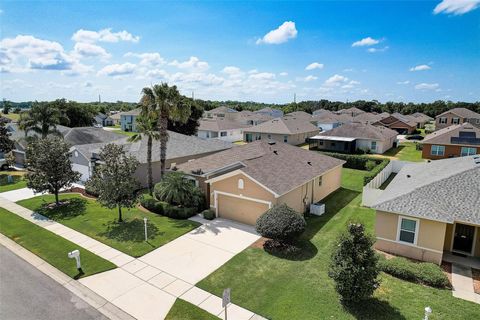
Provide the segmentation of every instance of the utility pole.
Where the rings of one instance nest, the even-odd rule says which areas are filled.
[[[296,93],[294,93],[294,103],[296,103]]]
[[[192,100],[195,100],[194,93],[193,89],[192,92]]]
[[[101,95],[99,94],[98,98],[98,102],[101,103]]]

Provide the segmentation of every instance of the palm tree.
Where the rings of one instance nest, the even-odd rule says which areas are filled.
[[[152,161],[152,144],[154,139],[158,140],[160,136],[157,130],[158,115],[152,105],[145,104],[142,106],[142,110],[140,114],[136,119],[136,126],[138,133],[137,133],[129,138],[129,141],[134,142],[140,141],[143,138],[147,137],[147,169],[149,195],[153,195],[153,184]]]
[[[158,115],[158,120],[157,125],[159,134],[160,146],[161,178],[163,178],[165,171],[166,161],[167,143],[169,138],[167,129],[169,120],[184,123],[188,120],[191,112],[191,108],[181,96],[176,86],[175,85],[170,87],[167,83],[162,83],[151,86],[143,88],[142,93],[142,104],[153,105]]]
[[[56,127],[60,122],[62,116],[59,110],[55,107],[47,103],[34,103],[31,109],[27,112],[22,113],[19,122],[19,128],[25,131],[25,136],[31,131],[41,135],[42,138],[46,138],[48,134],[57,134],[59,133]]]

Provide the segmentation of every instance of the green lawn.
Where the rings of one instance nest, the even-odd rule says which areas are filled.
[[[389,150],[383,154],[383,156],[394,157],[399,160],[406,161],[419,162],[426,161],[422,157],[422,150],[416,150],[416,143],[412,142],[403,142],[397,147]]]
[[[170,310],[165,319],[166,320],[184,320],[188,319],[201,320],[214,320],[219,318],[196,306],[184,300],[178,298],[175,302],[173,306]]]
[[[116,268],[116,266],[110,262],[98,256],[61,237],[18,216],[0,207],[0,232],[33,253],[64,273],[73,278],[77,278],[86,276]],[[79,248],[81,259],[83,274],[79,274],[74,260],[68,258],[67,253]]]
[[[118,129],[120,130],[115,130],[111,132],[113,132],[124,135],[130,137],[138,133],[134,132],[131,132],[125,131]]]
[[[374,220],[374,210],[360,206],[361,200],[362,176],[368,172],[348,169],[344,169],[342,188],[326,199],[326,215],[319,217],[308,218],[308,227],[301,240],[303,255],[295,260],[280,259],[257,248],[249,248],[239,254],[197,285],[201,288],[220,296],[224,288],[232,288],[232,302],[270,319],[422,319],[425,306],[431,306],[433,310],[430,320],[443,319],[475,319],[480,313],[480,306],[463,300],[453,298],[451,291],[432,288],[400,280],[385,274],[381,274],[381,285],[371,300],[364,303],[356,310],[345,310],[340,303],[332,281],[328,276],[328,268],[333,247],[339,234],[344,231],[350,221],[363,222],[369,232],[373,234]]]
[[[0,173],[0,193],[3,192],[19,189],[24,188],[27,186],[27,182],[24,178],[24,172],[18,171],[3,171],[1,172]],[[13,183],[8,183],[8,177],[10,174],[13,178]]]
[[[118,213],[116,209],[110,210],[99,205],[95,200],[87,199],[77,194],[62,194],[59,198],[70,202],[58,208],[48,208],[44,205],[54,202],[54,195],[45,195],[20,201],[17,203],[50,218],[134,257],[139,257],[196,228],[200,224],[187,220],[176,220],[134,208],[130,210],[123,209],[124,223],[117,223]],[[148,242],[144,241],[144,217],[148,217]]]
[[[11,113],[6,114],[0,113],[0,115],[7,118],[13,120],[11,121],[17,122],[19,119],[20,118],[20,114],[18,114],[10,112]]]

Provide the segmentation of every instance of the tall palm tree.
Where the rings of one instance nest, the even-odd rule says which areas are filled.
[[[147,169],[149,195],[153,195],[153,184],[152,161],[152,148],[153,140],[158,140],[160,136],[157,129],[158,115],[155,110],[153,105],[148,104],[143,104],[141,113],[136,119],[136,126],[138,133],[137,133],[129,138],[129,141],[133,142],[137,142],[146,137],[147,139]]]
[[[180,93],[175,85],[170,87],[167,83],[162,83],[151,86],[143,88],[142,93],[143,94],[142,99],[143,104],[154,105],[158,116],[158,121],[157,125],[159,134],[160,146],[161,178],[163,178],[165,172],[166,162],[167,143],[169,138],[167,129],[169,120],[184,123],[188,120],[191,112],[190,106],[186,103],[186,99],[182,99]]]
[[[43,138],[47,137],[48,134],[57,134],[59,133],[56,127],[61,121],[62,116],[59,109],[47,103],[34,103],[32,107],[29,111],[22,113],[19,122],[19,128],[25,131],[25,135],[32,131],[38,134]]]

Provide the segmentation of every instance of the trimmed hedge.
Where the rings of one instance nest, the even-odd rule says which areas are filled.
[[[383,160],[376,166],[370,171],[368,175],[364,176],[363,181],[364,179],[363,184],[365,186],[367,184],[376,177],[376,175],[380,172],[389,164],[390,160],[386,159],[384,160]]]
[[[324,152],[322,151],[321,153],[332,157],[346,161],[344,165],[345,169],[346,168],[361,170],[367,170],[367,163],[374,161],[377,165],[381,163],[383,159],[378,159],[363,155],[357,155],[347,154],[328,152]]]
[[[187,219],[193,216],[197,213],[197,208],[182,207],[178,206],[174,206],[165,202],[158,201],[148,196],[149,197],[145,196],[141,198],[140,203],[143,207],[152,212],[165,216],[176,219]]]
[[[414,262],[402,257],[395,257],[391,259],[386,259],[382,254],[378,264],[380,270],[395,277],[405,280],[430,286],[440,288],[450,288],[450,284],[448,278],[439,266],[435,264],[426,262]]]
[[[292,209],[285,204],[278,205],[275,205],[258,218],[256,222],[256,231],[264,237],[272,239],[277,241],[290,243],[297,239],[305,230],[306,226],[306,222],[303,216]]]

